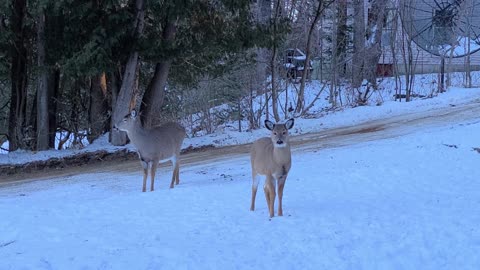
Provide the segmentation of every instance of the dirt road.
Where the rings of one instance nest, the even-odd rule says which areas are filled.
[[[348,126],[330,129],[318,132],[298,135],[291,138],[294,153],[300,151],[305,152],[350,145],[358,143],[402,136],[419,130],[461,122],[480,122],[480,99],[474,102],[445,108],[407,114],[366,122],[353,126]],[[13,183],[65,177],[66,176],[86,173],[105,172],[140,171],[140,166],[138,160],[130,160],[128,161],[117,161],[99,162],[88,165],[57,170],[45,170],[32,173],[22,173],[10,176],[0,181],[0,186]],[[192,152],[182,156],[182,166],[188,166],[212,163],[216,161],[248,155],[250,144],[209,149],[205,151]]]

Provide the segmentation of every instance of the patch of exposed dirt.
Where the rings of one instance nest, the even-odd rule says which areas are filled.
[[[358,134],[369,133],[376,132],[380,131],[384,129],[384,125],[379,125],[377,126],[371,126],[363,128],[360,129],[355,131],[354,133],[360,133]]]
[[[99,162],[106,162],[114,160],[119,161],[131,160],[138,158],[136,152],[130,152],[124,149],[114,152],[108,152],[103,150],[92,152],[87,152],[60,158],[53,158],[46,160],[35,161],[24,164],[18,164],[0,165],[0,175],[5,176],[10,176],[16,174],[26,174],[49,169],[54,170],[60,170],[68,167],[90,165]]]
[[[121,149],[121,150],[110,152],[103,150],[81,153],[69,156],[58,158],[57,157],[46,160],[33,161],[25,164],[16,164],[0,165],[0,180],[6,179],[7,181],[12,180],[17,180],[23,177],[33,176],[37,173],[44,171],[59,171],[71,169],[78,167],[89,167],[96,166],[101,163],[105,165],[126,161],[138,160],[138,156],[136,152],[133,152],[126,149]],[[205,145],[207,146],[195,147],[191,146],[182,150],[182,154],[207,151],[213,149],[214,145]]]

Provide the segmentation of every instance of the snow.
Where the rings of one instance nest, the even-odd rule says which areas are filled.
[[[287,180],[283,202],[284,216],[269,219],[265,200],[260,189],[256,201],[257,211],[249,212],[251,189],[250,163],[248,155],[241,155],[206,164],[183,166],[180,172],[181,183],[173,189],[168,188],[171,167],[162,167],[157,171],[156,191],[142,193],[140,165],[138,171],[86,173],[22,183],[0,184],[0,247],[1,269],[475,269],[480,265],[480,205],[478,169],[480,154],[474,149],[479,147],[480,119],[427,127],[419,127],[403,136],[316,150],[299,148],[293,150],[293,165]],[[475,102],[480,99],[480,89],[453,88],[433,99],[418,99],[409,103],[385,102],[380,106],[349,107],[331,114],[318,110],[322,117],[315,119],[296,119],[293,133],[300,134],[359,124],[369,121]],[[186,139],[185,146],[209,144],[222,145],[247,143],[267,134],[265,129],[241,133],[226,129],[216,134]],[[16,152],[0,156],[1,163],[23,162],[55,155],[62,151],[31,153]],[[86,148],[91,151],[106,148],[107,142],[105,137]]]
[[[303,61],[306,60],[306,56],[304,55],[300,55],[302,56],[295,56],[293,57],[294,59],[302,61],[303,59]]]
[[[456,42],[454,46],[447,44],[439,46],[439,53],[447,57],[454,56],[452,57],[457,57],[466,55],[472,52],[476,52],[480,49],[480,45],[478,44],[478,40],[473,40],[467,37],[462,36],[458,36]]]
[[[293,151],[294,165],[288,178],[284,198],[284,217],[269,219],[263,195],[257,196],[257,211],[249,212],[250,188],[249,161],[247,156],[200,166],[182,168],[180,185],[170,191],[166,181],[157,181],[157,191],[140,193],[140,172],[86,174],[4,187],[0,189],[0,241],[0,255],[3,269],[304,269],[476,269],[480,263],[480,211],[478,168],[480,154],[471,149],[479,146],[480,120],[417,132],[408,136],[313,152]],[[165,179],[171,168],[163,168],[159,173]]]

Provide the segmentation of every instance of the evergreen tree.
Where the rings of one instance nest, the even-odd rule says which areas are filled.
[[[155,63],[155,72],[143,98],[142,103],[144,122],[148,125],[157,124],[163,102],[165,87],[168,79],[173,82],[183,84],[194,84],[199,77],[208,74],[215,77],[227,72],[240,53],[255,44],[257,31],[251,18],[249,1],[184,1],[180,3],[176,1],[152,2],[150,8],[153,16],[147,16],[145,33],[141,55],[145,55],[145,59]]]
[[[9,130],[10,150],[33,148],[38,139],[38,149],[52,148],[57,127],[76,133],[87,129],[90,142],[107,130],[110,116],[122,117],[142,98],[143,117],[152,125],[158,122],[164,102],[166,84],[195,85],[199,77],[208,76],[215,78],[229,71],[239,58],[244,58],[243,51],[261,43],[261,29],[255,27],[250,15],[250,1],[212,0],[163,1],[133,0],[86,1],[82,0],[34,0],[27,2],[23,0],[12,0],[0,3],[0,77],[9,81]],[[118,140],[119,145],[126,140]]]

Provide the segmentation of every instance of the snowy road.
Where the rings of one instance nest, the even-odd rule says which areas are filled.
[[[401,136],[424,129],[471,120],[480,119],[480,99],[475,101],[445,108],[409,113],[399,116],[390,117],[362,123],[357,125],[328,129],[319,132],[315,132],[298,135],[291,138],[294,152],[315,151],[322,149],[351,145],[364,142]],[[113,162],[97,163],[80,167],[68,168],[61,170],[48,170],[32,173],[14,175],[0,181],[0,186],[8,185],[12,182],[22,182],[56,178],[63,179],[67,176],[96,172],[100,173],[119,172],[130,172],[137,171],[141,174],[140,166],[138,161],[125,161],[123,162]],[[244,157],[249,154],[250,144],[227,146],[199,152],[194,152],[182,155],[182,167],[205,164],[209,164],[226,159]]]
[[[257,196],[257,210],[249,212],[251,179],[246,145],[229,147],[185,155],[181,175],[181,185],[168,190],[170,168],[164,166],[157,172],[156,192],[141,193],[141,175],[137,161],[101,166],[77,168],[66,172],[44,174],[24,182],[7,183],[0,186],[0,269],[306,269],[458,269],[475,270],[480,264],[480,187],[479,174],[480,154],[475,149],[480,147],[480,107],[478,102],[439,110],[432,110],[294,137],[293,166],[286,183],[284,199],[284,217],[268,218],[266,203],[262,195]]]

